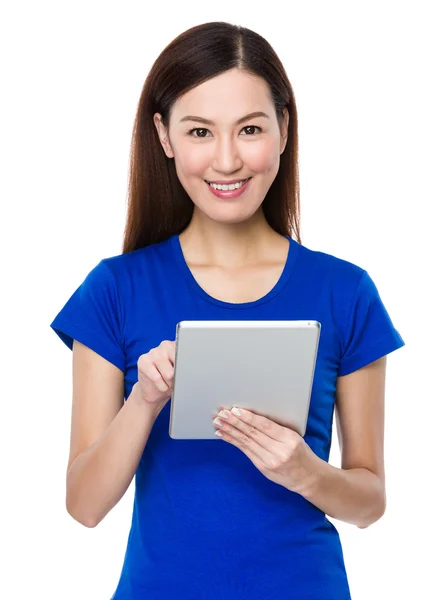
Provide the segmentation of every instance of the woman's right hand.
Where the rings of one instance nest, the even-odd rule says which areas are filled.
[[[174,375],[175,349],[176,345],[175,341],[164,340],[159,345],[148,352],[140,356],[137,363],[138,369],[138,380],[142,399],[147,403],[162,409],[171,397],[174,386]]]

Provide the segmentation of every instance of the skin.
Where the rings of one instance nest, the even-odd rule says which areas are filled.
[[[221,300],[240,303],[258,299],[270,291],[278,281],[286,261],[289,241],[271,228],[265,219],[261,205],[279,169],[280,156],[287,145],[288,110],[279,125],[267,84],[260,78],[233,69],[197,86],[179,99],[171,110],[169,130],[164,127],[159,113],[154,114],[154,122],[166,157],[174,160],[180,182],[194,203],[194,213],[190,224],[179,236],[186,262],[201,287],[212,296]],[[316,456],[301,436],[260,415],[244,409],[240,418],[227,410],[217,416],[213,426],[224,435],[220,439],[239,448],[267,478],[301,495],[330,516],[365,529],[384,515],[386,503],[383,447],[386,356],[337,380],[335,410],[341,456],[341,468],[336,468]],[[252,176],[251,184],[246,192],[235,200],[222,200],[212,194],[204,181],[243,179]],[[263,111],[269,118],[257,117],[237,125],[238,119],[254,111]],[[198,116],[213,121],[212,126],[195,121],[179,122],[186,115]]]
[[[194,203],[194,214],[190,224],[180,237],[183,252],[190,263],[218,267],[233,274],[248,266],[269,262],[276,262],[285,258],[289,242],[269,226],[263,214],[261,205],[279,169],[280,156],[287,142],[287,129],[289,117],[287,109],[280,129],[267,85],[263,79],[242,73],[234,69],[202,84],[181,97],[175,104],[170,116],[170,128],[168,132],[164,129],[159,112],[153,116],[166,157],[174,159],[177,174],[182,185]],[[205,181],[243,179],[252,176],[249,188],[244,195],[235,200],[224,201],[211,194]],[[180,119],[188,115],[204,117],[216,122],[214,126],[192,121],[180,123]],[[238,125],[234,124],[236,120],[254,111],[264,111],[270,118],[256,117]],[[189,129],[203,128],[188,135]]]

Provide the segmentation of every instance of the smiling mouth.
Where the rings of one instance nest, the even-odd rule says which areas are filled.
[[[241,184],[241,186],[247,183],[251,178],[252,177],[248,177],[248,178],[241,180],[236,181],[233,183],[220,183],[212,182],[205,180],[206,183],[212,187],[215,185],[215,186],[220,187],[224,185],[225,186]],[[224,191],[228,191],[228,190],[222,190]],[[233,191],[234,187],[232,190],[229,190]]]

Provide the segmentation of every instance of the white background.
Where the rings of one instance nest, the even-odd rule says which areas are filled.
[[[204,22],[222,20],[245,26],[263,35],[279,54],[292,83],[298,107],[303,244],[356,263],[369,271],[406,346],[388,357],[386,407],[387,512],[379,522],[364,530],[333,520],[341,535],[353,600],[440,598],[438,574],[439,505],[433,489],[438,475],[439,386],[438,314],[439,298],[438,236],[440,103],[438,60],[440,48],[435,2],[298,2],[257,4],[253,1],[211,3],[89,2],[10,2],[1,9],[1,213],[2,310],[1,515],[1,563],[0,596],[11,600],[27,598],[109,600],[119,578],[130,524],[134,485],[98,527],[90,530],[75,522],[65,510],[65,475],[69,446],[71,398],[71,354],[48,325],[89,271],[104,257],[120,254],[126,207],[129,145],[137,101],[152,62],[171,40],[188,28]],[[330,462],[339,467],[339,451],[335,429]]]

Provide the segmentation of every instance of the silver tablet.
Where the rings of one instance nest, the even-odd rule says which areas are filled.
[[[294,430],[301,436],[305,434],[320,334],[321,324],[316,320],[238,321],[180,321],[176,328],[176,346],[174,370],[174,389],[171,398],[169,436],[175,439],[219,439],[215,434],[213,419],[222,407],[229,409],[234,406],[246,408]]]

